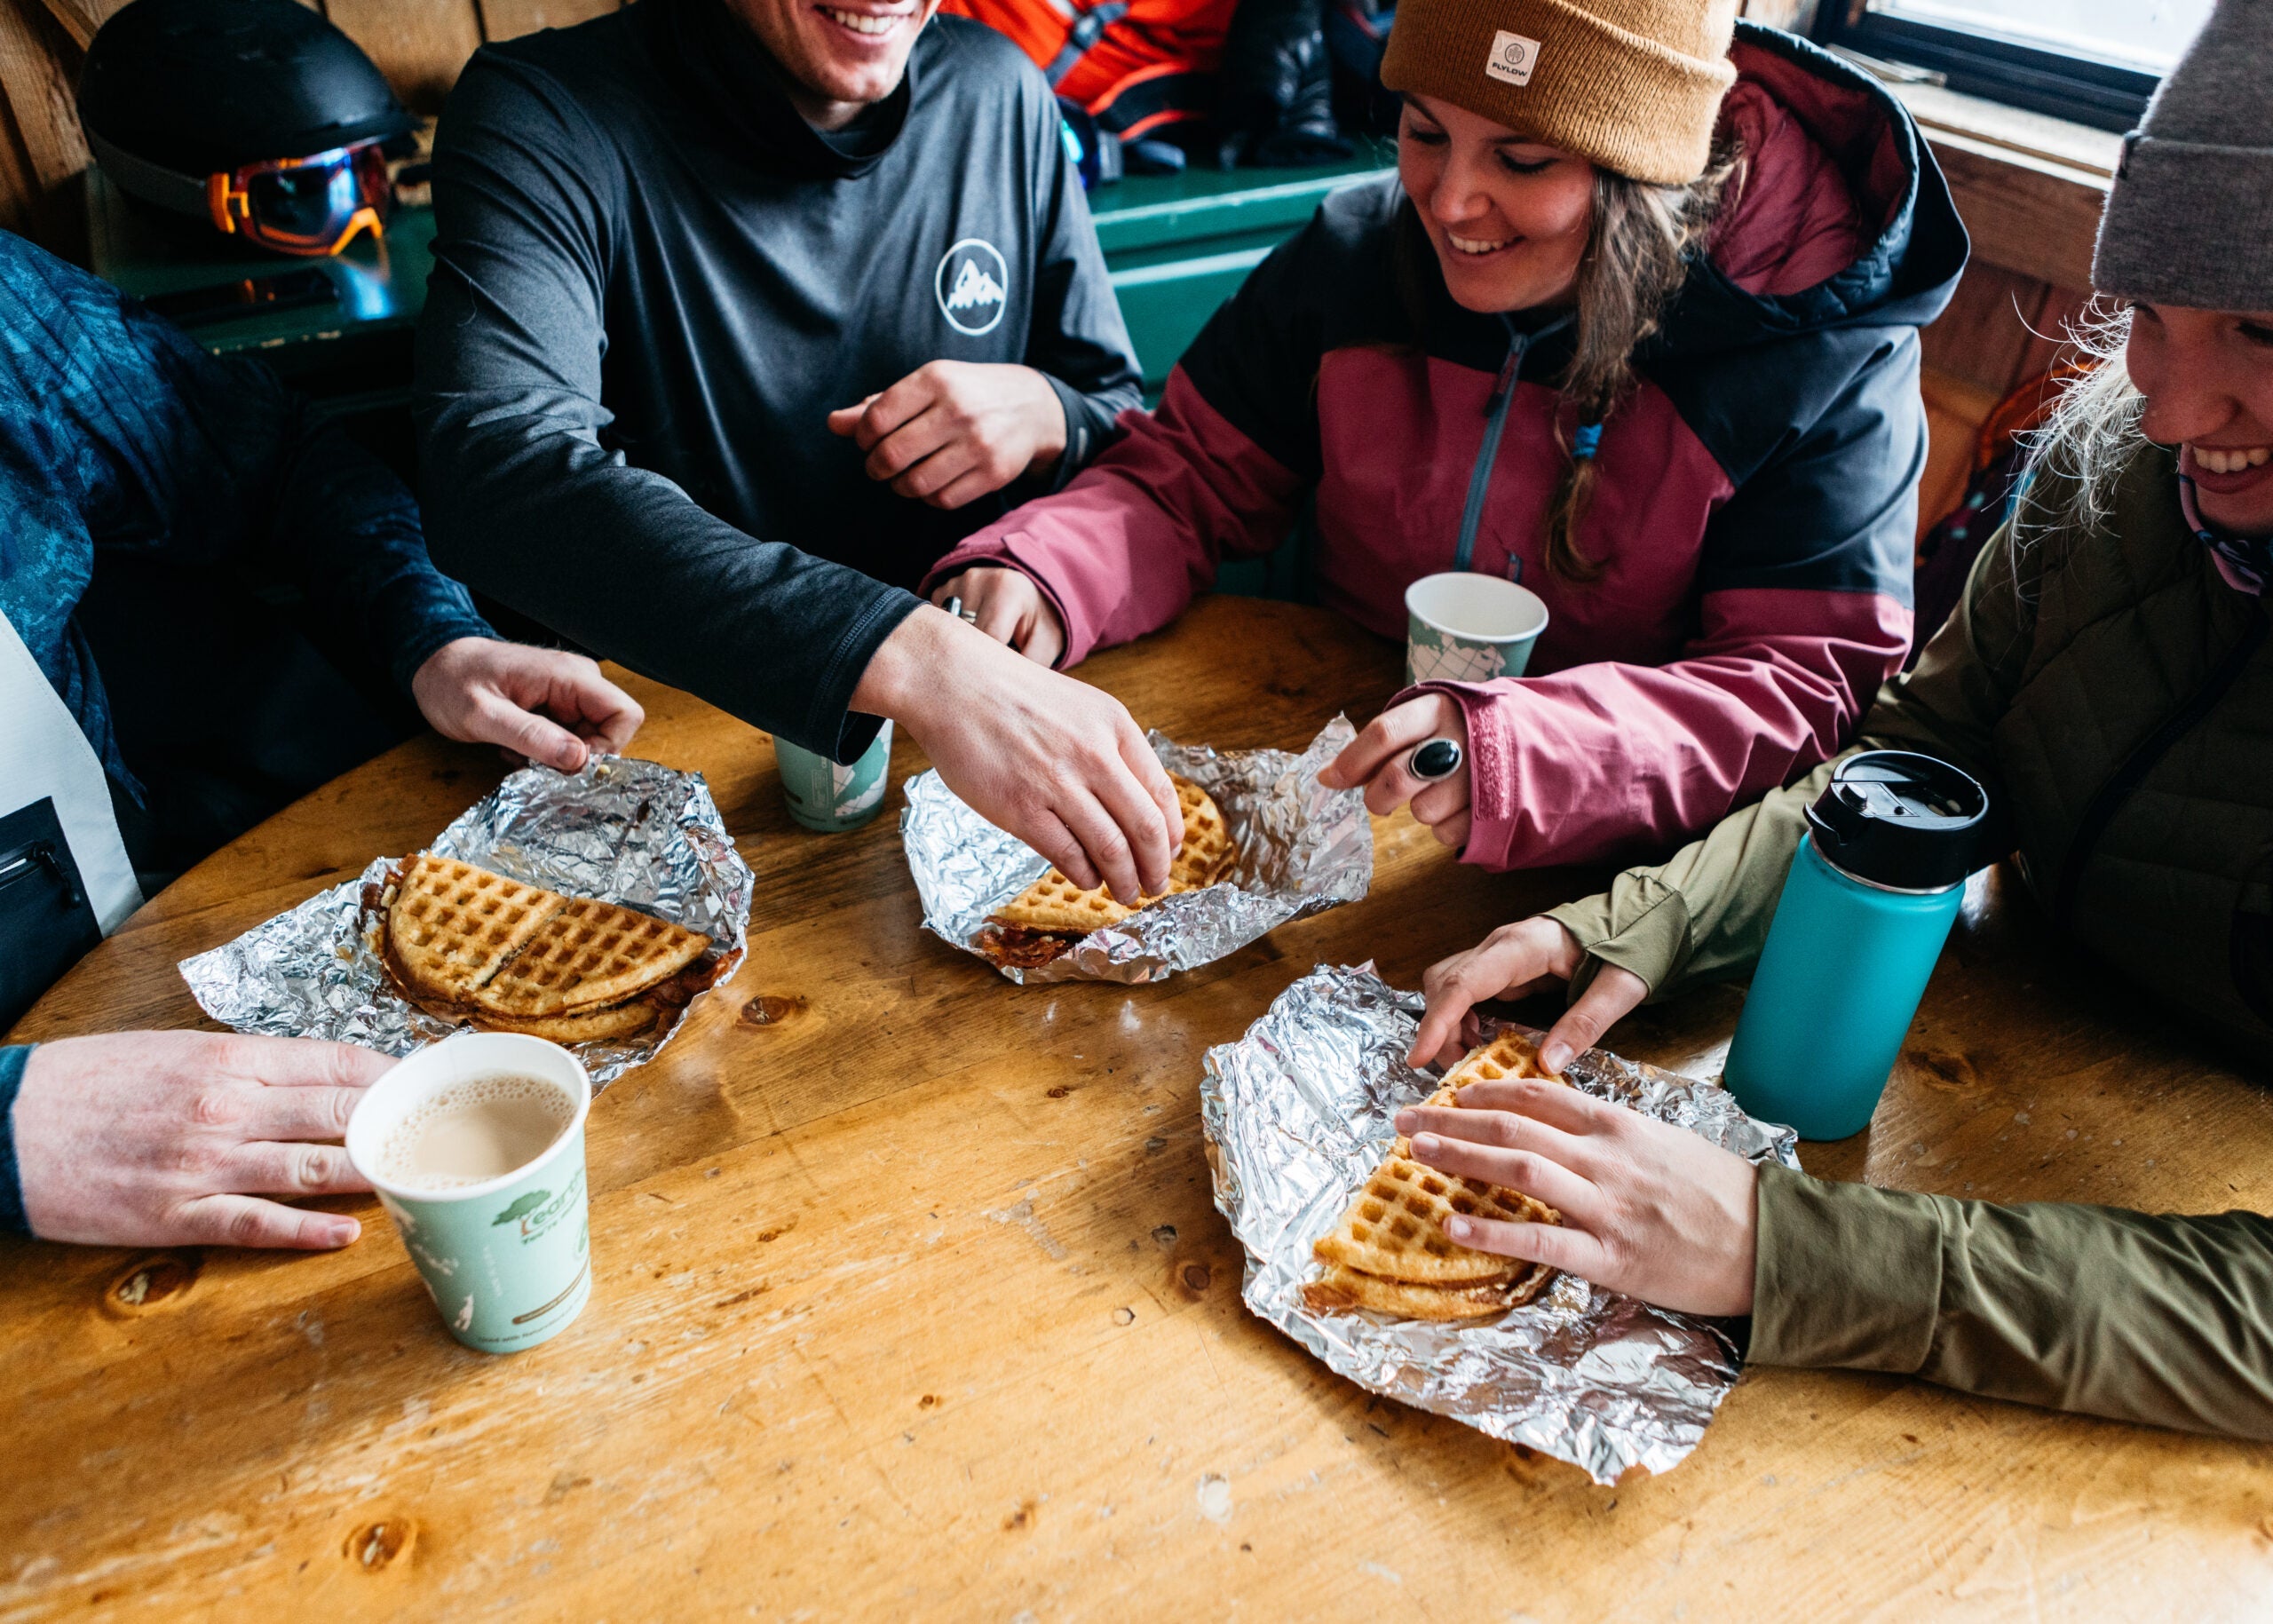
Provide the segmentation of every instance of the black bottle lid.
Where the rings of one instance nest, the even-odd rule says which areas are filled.
[[[1881,749],[1858,753],[1838,764],[1831,783],[1805,812],[1818,851],[1833,867],[1857,879],[1896,890],[1936,891],[1960,882],[1978,865],[1979,841],[1989,800],[1980,783],[1953,765],[1927,755]]]

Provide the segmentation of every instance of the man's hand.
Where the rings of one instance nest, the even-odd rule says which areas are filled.
[[[854,440],[867,455],[865,469],[873,479],[888,482],[895,492],[942,509],[956,509],[1025,475],[1050,468],[1065,452],[1067,433],[1063,405],[1042,373],[1021,365],[933,360],[878,394],[828,414],[829,431]]]
[[[982,816],[1025,841],[1084,889],[1105,883],[1127,903],[1166,889],[1170,858],[1182,842],[1183,820],[1175,788],[1124,706],[1100,690],[1037,665],[937,608],[923,606],[904,620],[873,656],[851,700],[852,709],[893,718],[917,738],[948,787]]]
[[[1319,781],[1330,789],[1366,786],[1365,803],[1374,815],[1387,816],[1409,801],[1415,819],[1430,828],[1439,842],[1456,850],[1466,844],[1470,828],[1470,782],[1465,716],[1458,701],[1441,693],[1427,693],[1382,713],[1319,772]],[[1462,763],[1450,777],[1432,781],[1414,777],[1408,762],[1412,750],[1423,741],[1439,736],[1452,738],[1461,746]]]
[[[1451,1240],[1473,1248],[1563,1269],[1595,1284],[1678,1311],[1725,1317],[1752,1312],[1756,1240],[1756,1168],[1696,1134],[1552,1082],[1532,1079],[1478,1083],[1461,1090],[1458,1108],[1414,1106],[1398,1113],[1395,1127],[1410,1137],[1414,1158],[1437,1168],[1521,1192],[1558,1209],[1561,1225],[1451,1216],[1444,1225]]]
[[[1479,1039],[1479,1028],[1470,1011],[1475,1004],[1493,999],[1519,997],[1571,979],[1587,956],[1578,941],[1561,923],[1541,915],[1496,929],[1479,947],[1456,954],[1433,965],[1422,977],[1427,1005],[1410,1058],[1412,1064],[1453,1063]],[[1555,1024],[1540,1044],[1540,1063],[1548,1072],[1559,1073],[1576,1052],[1592,1046],[1607,1028],[1645,999],[1649,989],[1640,978],[1618,966],[1604,963],[1584,993]]]
[[[14,1143],[25,1208],[33,1232],[44,1240],[125,1246],[213,1245],[324,1249],[346,1246],[360,1232],[354,1218],[254,1199],[254,1193],[299,1197],[368,1191],[338,1142],[361,1092],[395,1062],[352,1044],[169,1030],[70,1039],[39,1045],[27,1065],[13,1110]]]
[[[595,661],[582,655],[488,638],[467,638],[447,643],[422,664],[413,677],[413,694],[427,722],[445,737],[463,742],[487,742],[569,773],[579,771],[591,754],[619,753],[645,719],[638,701],[603,676]]]
[[[1033,580],[1016,568],[990,566],[972,567],[947,579],[934,590],[931,602],[944,607],[956,597],[978,630],[1041,665],[1054,667],[1066,643],[1064,630],[1057,614]]]

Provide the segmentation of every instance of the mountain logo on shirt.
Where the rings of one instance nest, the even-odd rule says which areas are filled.
[[[955,242],[940,261],[935,277],[935,294],[945,319],[958,331],[973,337],[989,333],[1000,323],[1007,309],[1009,273],[1004,257],[990,242],[972,237]]]

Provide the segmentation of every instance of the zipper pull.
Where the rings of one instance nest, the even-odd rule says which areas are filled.
[[[1514,386],[1527,340],[1518,337],[1511,339],[1510,345],[1486,405],[1485,415],[1489,418],[1499,413]]]

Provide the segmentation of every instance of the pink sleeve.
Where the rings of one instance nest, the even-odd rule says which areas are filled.
[[[1213,582],[1221,557],[1265,554],[1285,539],[1301,495],[1301,481],[1210,406],[1179,368],[1172,373],[1160,408],[1122,416],[1123,436],[1058,493],[1026,503],[963,541],[932,569],[920,590],[927,597],[937,582],[978,562],[1016,566],[1034,580],[1058,613],[1067,638],[1061,665],[1073,665],[1097,648],[1128,641],[1168,623]]]
[[[1849,740],[1863,710],[1908,649],[1912,613],[1884,594],[1749,588],[1713,592],[1702,599],[1703,630],[1676,660],[1660,668],[1606,662],[1480,685],[1431,683],[1406,693],[1445,692],[1461,702],[1470,741],[1471,831],[1462,860],[1495,869],[1623,860],[1674,846],[1705,831],[1727,813],[1827,759]]]

